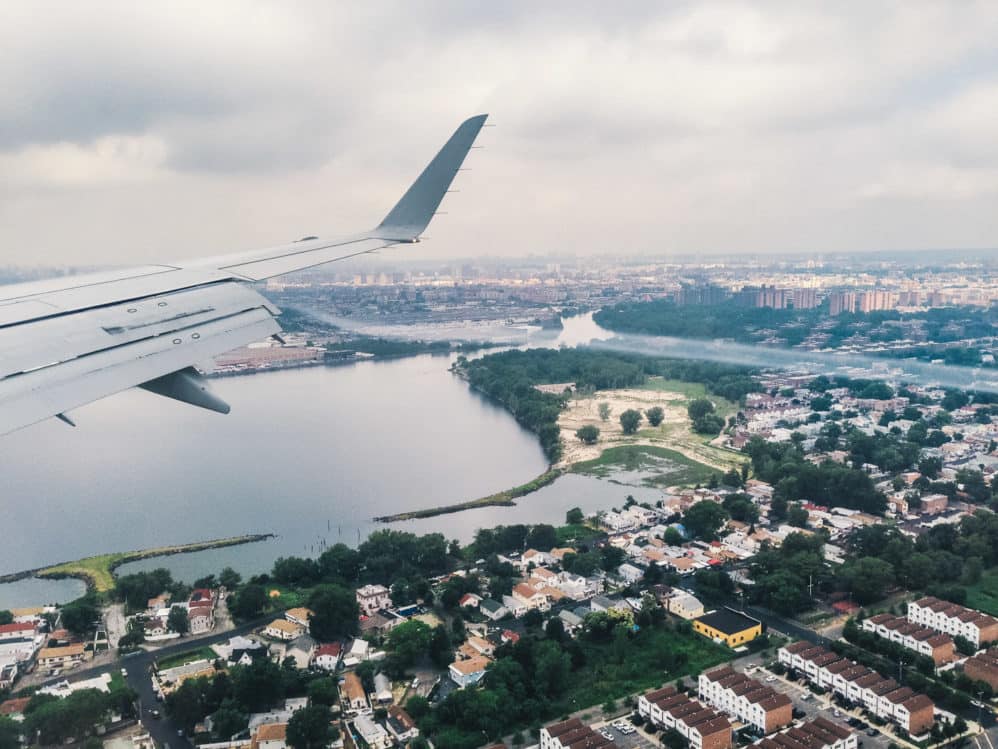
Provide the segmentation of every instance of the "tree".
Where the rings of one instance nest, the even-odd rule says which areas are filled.
[[[558,544],[557,533],[554,527],[548,524],[538,524],[531,527],[526,539],[526,544],[528,548],[532,548],[541,551],[549,551]]]
[[[99,612],[95,604],[87,596],[69,603],[61,608],[62,623],[65,628],[78,635],[89,633],[93,628],[99,616]]]
[[[451,639],[446,627],[441,625],[434,628],[432,634],[429,646],[429,651],[430,657],[434,664],[439,668],[444,668],[453,661],[453,649]]]
[[[324,705],[311,705],[294,712],[287,724],[286,737],[287,744],[295,749],[324,749],[338,737],[338,731],[332,724],[333,715],[328,706]]]
[[[248,724],[248,716],[233,699],[226,699],[218,710],[212,714],[212,732],[219,741],[229,741],[235,735],[247,728]]]
[[[566,525],[583,525],[585,518],[583,511],[580,508],[576,507],[566,511]]]
[[[715,409],[714,405],[709,399],[703,398],[698,398],[691,400],[687,407],[687,412],[690,419],[694,422],[710,414],[714,413]]]
[[[13,615],[11,611],[7,610],[0,610],[0,625],[12,624],[13,620]]]
[[[433,635],[430,625],[418,620],[414,619],[403,623],[391,630],[388,636],[388,648],[395,655],[397,662],[403,669],[413,664],[418,658],[429,650]]]
[[[641,413],[634,409],[627,409],[619,417],[623,433],[626,434],[632,434],[636,433],[642,419]]]
[[[325,581],[340,581],[346,584],[352,584],[358,580],[362,564],[361,557],[357,550],[351,548],[340,542],[325,551],[319,556],[318,561],[320,572]]]
[[[311,704],[316,704],[330,706],[338,702],[338,684],[336,679],[332,677],[319,677],[309,683],[307,689],[307,694]]]
[[[787,521],[789,525],[796,527],[802,528],[806,527],[809,517],[808,511],[799,503],[793,503],[790,507],[787,514]]]
[[[268,603],[267,592],[263,586],[251,583],[238,589],[236,593],[231,595],[228,602],[228,607],[233,616],[239,619],[251,619],[261,615]]]
[[[281,666],[265,658],[257,658],[250,665],[235,667],[231,670],[232,694],[236,701],[249,712],[260,712],[270,708],[284,697],[284,682],[282,678]]]
[[[599,416],[602,421],[607,421],[611,415],[611,411],[610,404],[606,402],[601,402],[598,406],[598,412]]]
[[[854,561],[848,562],[841,569],[840,576],[852,592],[858,603],[865,605],[880,600],[889,586],[894,583],[894,570],[892,565],[887,561],[873,557],[863,557]]]
[[[187,610],[180,606],[175,605],[171,607],[168,617],[167,625],[170,630],[182,635],[188,633],[190,628]]]
[[[691,506],[683,515],[683,524],[690,536],[704,540],[716,540],[717,532],[724,524],[727,519],[728,514],[722,506],[716,502],[709,500],[703,500]]]
[[[676,529],[670,526],[664,531],[662,540],[668,545],[673,546],[680,546],[684,541],[681,533]]]
[[[0,719],[0,749],[20,749],[20,734],[21,728],[15,721],[3,715]]]
[[[352,590],[336,584],[323,584],[316,587],[309,596],[307,604],[313,613],[310,619],[310,634],[320,641],[330,642],[355,633],[357,631],[359,610],[355,595]]]
[[[240,574],[231,567],[226,566],[218,575],[218,581],[220,585],[224,587],[229,591],[235,590],[239,585],[242,579]]]
[[[595,444],[598,440],[600,432],[599,428],[594,425],[585,425],[574,432],[576,437],[585,444],[590,445]]]
[[[645,415],[650,425],[656,427],[660,425],[664,418],[664,411],[659,405],[646,410]]]

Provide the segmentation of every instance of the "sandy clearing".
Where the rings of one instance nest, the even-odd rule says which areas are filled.
[[[573,398],[558,420],[564,447],[562,459],[557,465],[562,468],[597,458],[608,448],[624,445],[648,445],[671,449],[691,459],[724,472],[740,461],[738,454],[725,449],[705,444],[703,438],[692,433],[690,420],[686,413],[687,397],[677,392],[637,389],[602,390],[594,395]],[[624,435],[619,420],[620,413],[632,408],[643,412],[655,406],[661,407],[666,414],[660,427],[652,428],[644,418],[637,435]],[[599,441],[594,445],[584,445],[575,435],[576,430],[589,423],[600,428]],[[606,422],[599,418],[599,404],[606,402],[610,405],[610,416]]]

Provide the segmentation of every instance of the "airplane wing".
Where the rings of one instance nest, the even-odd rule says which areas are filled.
[[[360,234],[338,239],[311,238],[278,247],[188,261],[0,287],[0,435],[55,416],[71,424],[66,411],[134,386],[225,414],[229,410],[194,369],[196,363],[279,332],[278,310],[248,283],[401,244],[417,242],[436,211],[488,115],[479,115],[463,122],[377,228]]]

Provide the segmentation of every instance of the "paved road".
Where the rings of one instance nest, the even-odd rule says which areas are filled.
[[[229,630],[198,637],[184,638],[174,644],[151,651],[142,651],[120,659],[112,664],[89,668],[48,680],[45,684],[67,680],[71,682],[92,678],[103,673],[111,673],[122,668],[127,670],[126,682],[139,696],[141,712],[140,721],[160,747],[168,743],[171,749],[188,749],[193,746],[186,738],[178,734],[179,727],[165,715],[162,704],[158,702],[152,686],[151,671],[154,662],[158,659],[190,650],[223,642],[236,635],[244,635],[262,626],[273,619],[273,615],[268,615]],[[163,715],[159,720],[151,716],[152,709],[158,709]]]

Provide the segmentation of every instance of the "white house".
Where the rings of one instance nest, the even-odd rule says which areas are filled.
[[[360,714],[354,720],[354,727],[358,733],[370,749],[387,749],[393,742],[391,737],[382,725],[378,723],[371,716],[364,714]]]
[[[491,663],[490,659],[482,656],[455,661],[449,665],[449,672],[452,679],[458,686],[463,687],[473,686],[479,682],[485,675],[487,666]]]

